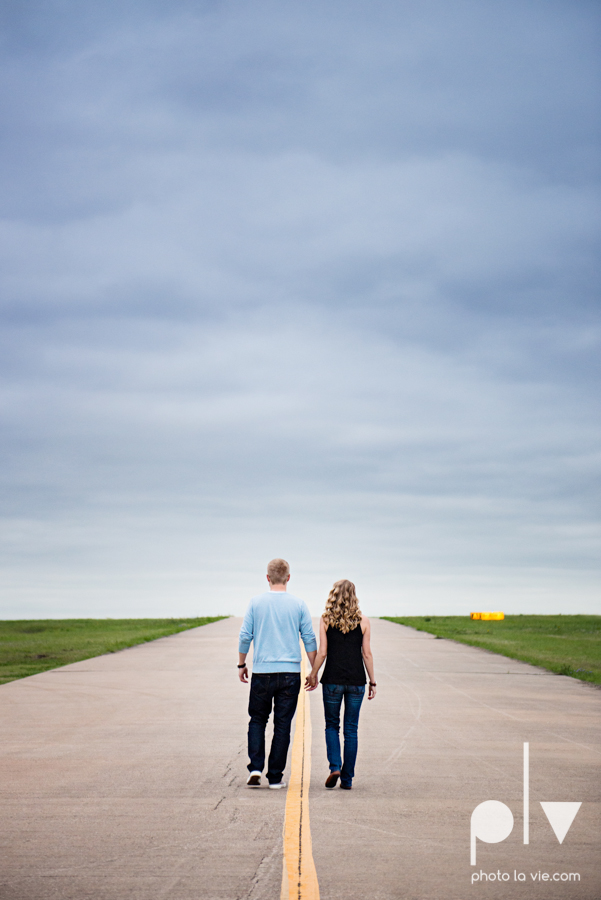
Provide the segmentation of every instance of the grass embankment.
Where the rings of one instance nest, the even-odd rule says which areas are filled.
[[[0,621],[0,684],[93,657],[116,651],[213,622],[226,617],[214,617],[167,619],[77,619]]]
[[[574,677],[585,681],[601,684],[601,615],[511,615],[500,621],[471,620],[468,616],[382,617],[388,620],[445,638],[492,651],[508,657],[546,668],[555,673]]]

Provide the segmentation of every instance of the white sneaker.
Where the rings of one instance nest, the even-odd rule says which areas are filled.
[[[278,783],[270,783],[269,785],[269,789],[278,790],[282,788],[286,787],[286,782],[282,780]]]
[[[260,787],[261,783],[261,771],[251,771],[246,783],[248,787],[255,788]]]

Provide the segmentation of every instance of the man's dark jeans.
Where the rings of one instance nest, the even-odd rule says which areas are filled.
[[[341,771],[341,784],[347,787],[352,786],[352,780],[354,776],[358,744],[358,723],[361,706],[365,692],[365,685],[348,685],[322,684],[322,693],[324,706],[326,747],[330,771]],[[340,727],[340,712],[343,699],[344,699],[344,722],[343,726],[344,740],[344,763],[342,764],[339,733]]]
[[[268,762],[267,779],[270,784],[281,782],[285,766],[290,739],[291,723],[296,710],[300,688],[300,673],[281,672],[281,673],[252,674],[249,703],[248,753],[250,758],[249,771],[263,771],[265,760],[265,730],[273,705],[274,713],[274,732]]]

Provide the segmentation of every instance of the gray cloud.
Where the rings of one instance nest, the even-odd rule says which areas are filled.
[[[9,4],[2,71],[7,84],[2,233],[2,397],[6,434],[3,458],[5,616],[240,611],[249,592],[260,589],[264,561],[277,553],[292,558],[297,583],[317,612],[331,580],[355,577],[370,612],[464,611],[471,605],[505,606],[509,611],[584,611],[598,608],[598,363],[599,359],[597,125],[593,3],[506,3],[494,8],[473,4],[305,4],[102,4],[92,12],[77,5]]]

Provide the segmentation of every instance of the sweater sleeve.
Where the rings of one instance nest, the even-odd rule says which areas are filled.
[[[248,653],[252,641],[254,636],[254,616],[253,605],[251,601],[248,607],[241,628],[239,636],[239,653]]]
[[[307,653],[317,650],[317,643],[314,631],[313,629],[311,616],[308,608],[304,602],[302,602],[301,610],[300,633],[302,639]]]

